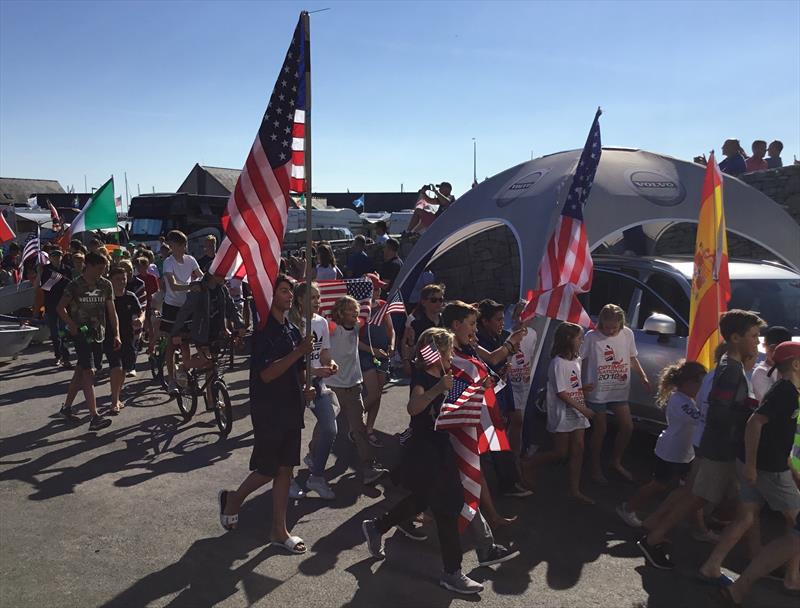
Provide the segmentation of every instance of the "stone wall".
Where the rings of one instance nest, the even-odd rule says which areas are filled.
[[[800,165],[791,165],[777,169],[746,174],[741,176],[742,181],[757,189],[784,207],[800,225]]]

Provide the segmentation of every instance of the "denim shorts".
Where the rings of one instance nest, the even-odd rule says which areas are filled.
[[[592,402],[587,401],[586,404],[593,412],[598,413],[606,413],[610,409],[620,406],[628,405],[628,401],[611,401],[602,403],[598,403]]]

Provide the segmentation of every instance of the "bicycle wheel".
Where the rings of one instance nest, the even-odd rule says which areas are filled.
[[[227,437],[232,429],[233,422],[232,409],[227,387],[223,380],[218,379],[213,382],[211,386],[211,393],[216,421],[221,433],[222,437]]]
[[[197,380],[194,374],[190,374],[187,379],[187,385],[186,389],[180,389],[176,397],[176,401],[185,421],[190,420],[196,412],[198,403],[198,394]]]

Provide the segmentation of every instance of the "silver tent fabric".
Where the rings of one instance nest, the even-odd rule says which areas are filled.
[[[520,255],[520,296],[536,288],[539,263],[565,197],[581,150],[572,150],[542,157],[510,168],[485,181],[463,195],[422,235],[407,258],[393,287],[406,293],[412,285],[405,285],[410,277],[416,280],[422,265],[426,265],[460,242],[485,230],[505,223],[516,238]],[[640,225],[652,236],[675,222],[697,222],[705,167],[694,163],[641,150],[604,148],[594,183],[584,213],[588,237],[592,248],[605,241],[621,237],[621,230]],[[724,175],[723,188],[727,228],[767,249],[796,270],[800,270],[800,227],[784,209],[765,195],[736,178]]]

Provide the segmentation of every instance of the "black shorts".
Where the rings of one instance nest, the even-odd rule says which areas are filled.
[[[77,357],[77,366],[85,370],[94,369],[98,369],[101,364],[103,353],[103,342],[88,341],[83,335],[74,336],[74,344]]]
[[[274,429],[260,430],[254,426],[255,439],[249,465],[250,471],[255,471],[262,475],[274,478],[277,474],[280,467],[291,467],[300,465],[301,439],[301,429],[287,430],[278,430]]]
[[[658,482],[664,484],[668,484],[672,481],[685,478],[688,474],[691,467],[691,462],[687,463],[672,463],[655,456],[655,461],[653,465],[653,479]]]
[[[181,307],[164,303],[162,307],[160,325],[160,331],[169,334],[172,330],[174,322]],[[181,335],[188,334],[190,330],[191,318],[190,316],[183,325],[181,331]]]
[[[136,361],[136,352],[132,344],[123,342],[119,350],[113,350],[113,343],[106,342],[104,348],[107,361],[111,369],[121,367],[127,371],[134,370]]]

